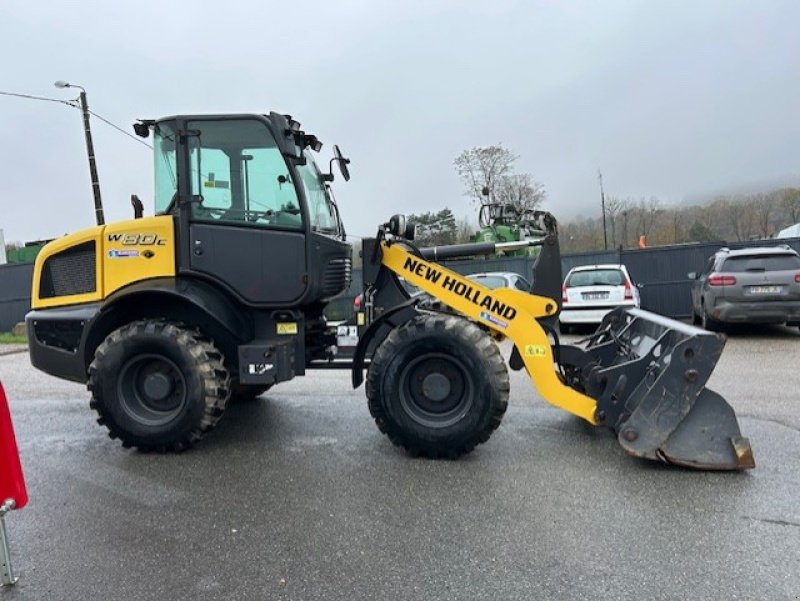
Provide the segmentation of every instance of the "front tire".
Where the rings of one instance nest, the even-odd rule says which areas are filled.
[[[413,456],[456,458],[473,450],[476,445],[486,441],[500,424],[506,409],[510,387],[507,368],[494,341],[475,324],[463,318],[450,315],[420,315],[392,331],[374,354],[366,380],[366,388],[370,411],[379,429],[396,445],[403,447]]]
[[[98,423],[107,427],[111,438],[120,439],[123,445],[146,451],[182,451],[190,447],[214,427],[222,415],[229,395],[229,375],[223,364],[222,354],[196,330],[177,323],[160,320],[139,320],[126,325],[112,332],[97,349],[89,370],[88,388],[92,393],[91,407],[98,412]]]

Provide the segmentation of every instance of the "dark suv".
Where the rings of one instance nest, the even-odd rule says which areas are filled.
[[[800,325],[800,257],[797,252],[786,246],[734,249],[722,248],[712,256],[701,274],[690,273],[689,277],[694,280],[691,290],[694,322],[702,324],[705,329],[715,330],[725,323],[785,323],[789,325]]]

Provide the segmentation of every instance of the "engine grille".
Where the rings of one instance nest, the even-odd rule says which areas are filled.
[[[329,298],[339,294],[349,287],[352,279],[352,262],[350,258],[344,258],[330,259],[323,275],[322,284],[322,293],[324,297]]]
[[[90,241],[73,247],[47,258],[43,265],[39,291],[39,298],[51,298],[70,295],[90,293],[96,291],[96,265],[95,260],[96,248],[95,241]]]

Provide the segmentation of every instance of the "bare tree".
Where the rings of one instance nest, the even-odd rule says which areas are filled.
[[[790,220],[792,225],[800,222],[800,189],[794,188],[789,188],[783,192],[780,205],[786,213]]]
[[[465,187],[465,194],[476,204],[482,204],[485,198],[483,191],[487,189],[491,200],[496,200],[503,176],[510,175],[513,170],[513,164],[518,157],[499,143],[498,144],[486,147],[476,147],[462,152],[454,161],[455,168]]]
[[[622,199],[618,197],[608,197],[605,202],[605,207],[607,222],[611,230],[611,247],[617,247],[617,226],[622,218],[622,213],[630,209],[631,203],[630,199]],[[626,240],[622,239],[619,244],[624,245]]]
[[[719,211],[721,208],[725,212],[729,224],[731,228],[731,233],[736,237],[737,241],[743,241],[748,239],[755,230],[755,213],[751,204],[747,202],[746,198],[731,199],[721,198],[713,203]]]
[[[684,213],[678,209],[673,209],[669,211],[670,220],[672,224],[672,244],[678,244],[685,241],[683,233],[683,228],[685,217]]]
[[[532,210],[538,208],[546,198],[546,192],[543,184],[537,181],[529,174],[513,174],[501,176],[497,182],[495,197],[496,201],[507,204],[511,204],[522,210]]]
[[[661,207],[661,201],[655,197],[651,197],[649,200],[641,199],[638,204],[634,209],[637,222],[637,233],[640,235],[648,236],[657,224],[663,211]]]
[[[756,219],[758,234],[763,238],[768,238],[773,234],[771,222],[771,217],[775,207],[772,196],[765,194],[755,194],[744,199],[744,204],[748,205],[754,213]]]
[[[477,228],[467,217],[457,219],[456,225],[456,232],[455,243],[468,243],[476,233]]]

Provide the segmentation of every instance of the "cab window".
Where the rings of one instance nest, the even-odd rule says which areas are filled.
[[[191,194],[202,199],[192,205],[193,220],[293,229],[303,229],[302,215],[294,184],[285,160],[266,126],[259,121],[243,119],[228,121],[190,121],[187,127],[200,133],[190,139],[190,170]]]

